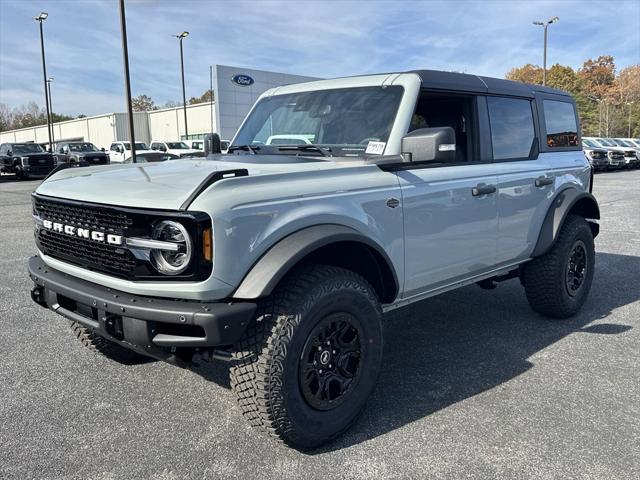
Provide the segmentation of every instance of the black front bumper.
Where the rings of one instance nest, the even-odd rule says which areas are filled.
[[[236,343],[241,337],[254,316],[256,309],[256,303],[214,302],[204,302],[166,299],[133,295],[86,281],[55,270],[47,266],[39,256],[33,256],[28,261],[29,274],[34,283],[32,297],[35,302],[69,319],[80,323],[106,338],[141,353],[164,360],[174,357],[177,349],[188,349],[226,346]]]

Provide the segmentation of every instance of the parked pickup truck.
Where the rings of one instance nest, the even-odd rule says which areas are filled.
[[[382,314],[471,283],[490,290],[499,282],[519,279],[531,308],[543,316],[562,320],[576,314],[586,301],[595,272],[594,237],[599,233],[599,207],[592,194],[593,170],[583,154],[575,102],[569,94],[550,88],[473,75],[424,70],[310,82],[271,89],[262,94],[235,135],[227,155],[219,154],[219,141],[206,142],[217,151],[202,159],[62,170],[41,184],[32,196],[38,254],[28,261],[34,301],[71,320],[72,331],[84,345],[118,361],[143,354],[185,367],[194,360],[229,359],[232,389],[248,422],[298,449],[311,449],[336,437],[352,424],[372,391],[383,362]],[[304,141],[268,142],[276,136]],[[84,375],[102,375],[86,367]]]
[[[175,155],[181,158],[192,157],[199,157],[204,156],[204,151],[194,148],[190,148],[185,142],[179,141],[173,141],[169,142],[161,141],[152,141],[150,146],[151,150],[158,151]]]
[[[56,165],[54,157],[51,153],[46,152],[40,145],[33,143],[5,143],[0,145],[0,171],[4,173],[13,173],[20,180],[32,177],[42,177],[47,175],[54,169]]]
[[[100,150],[93,144],[89,142],[63,142],[56,145],[56,157],[58,163],[79,163],[84,162],[89,165],[104,165],[109,163],[109,156],[105,153],[104,149]]]

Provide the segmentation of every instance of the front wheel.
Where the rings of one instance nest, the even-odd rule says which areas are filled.
[[[574,215],[569,215],[564,223],[554,245],[547,253],[534,259],[523,266],[521,279],[526,292],[528,302],[535,311],[543,315],[555,318],[567,318],[577,313],[586,300],[593,280],[595,261],[595,254],[593,234],[586,220],[582,217]]]
[[[312,265],[289,276],[261,306],[254,323],[237,346],[230,374],[232,386],[243,414],[251,424],[279,438],[288,445],[304,450],[316,447],[336,437],[349,427],[362,409],[376,382],[382,358],[382,340],[381,309],[374,290],[369,283],[357,274],[337,267]]]

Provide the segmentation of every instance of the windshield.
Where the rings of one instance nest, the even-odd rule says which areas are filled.
[[[615,139],[617,140],[614,140],[618,145],[626,147],[630,147],[634,146],[629,142],[624,140]]]
[[[136,150],[148,150],[147,144],[139,142],[135,142],[135,146]],[[130,142],[124,142],[124,143],[126,150],[130,150]]]
[[[582,141],[583,145],[594,148],[598,148],[598,145],[594,142],[592,140],[584,139]]]
[[[15,154],[43,153],[45,151],[40,145],[36,144],[16,144],[9,148]]]
[[[68,145],[68,147],[70,151],[79,152],[87,152],[98,151],[97,147],[91,143],[72,143]]]
[[[597,141],[602,145],[612,147],[618,146],[613,143],[607,140],[598,138]]]
[[[188,149],[189,147],[183,142],[167,142],[166,144],[169,149]]]
[[[335,154],[349,155],[364,155],[370,142],[382,142],[382,150],[389,137],[403,92],[403,88],[399,86],[387,87],[364,87],[314,91],[272,96],[264,98],[256,105],[235,138],[233,145],[274,146],[267,153],[286,153],[291,154],[291,150],[278,151],[277,145],[321,145],[331,147]]]

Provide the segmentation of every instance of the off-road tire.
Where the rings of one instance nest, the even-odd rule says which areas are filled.
[[[70,325],[73,333],[85,347],[110,359],[126,365],[130,365],[145,362],[148,358],[131,350],[125,348],[95,333],[90,329],[74,321],[70,321]]]
[[[243,415],[252,426],[259,428],[290,446],[303,450],[312,449],[335,438],[348,429],[362,409],[376,383],[382,358],[382,329],[380,304],[372,286],[360,276],[345,269],[322,265],[311,265],[288,275],[272,294],[259,307],[256,318],[234,350],[230,373],[231,385]],[[301,367],[302,358],[314,333],[333,315],[345,313],[354,317],[361,327],[362,341],[357,340],[362,347],[357,380],[339,404],[328,410],[319,410],[311,406],[303,393]]]
[[[569,215],[563,225],[555,242],[549,251],[527,263],[522,268],[521,281],[524,287],[529,304],[536,312],[552,318],[561,319],[570,317],[577,313],[586,300],[593,280],[595,261],[595,254],[593,234],[587,222],[583,217],[575,215]],[[583,280],[578,290],[571,295],[566,283],[567,270],[570,257],[574,248],[578,244],[582,245],[586,254],[586,269]]]

